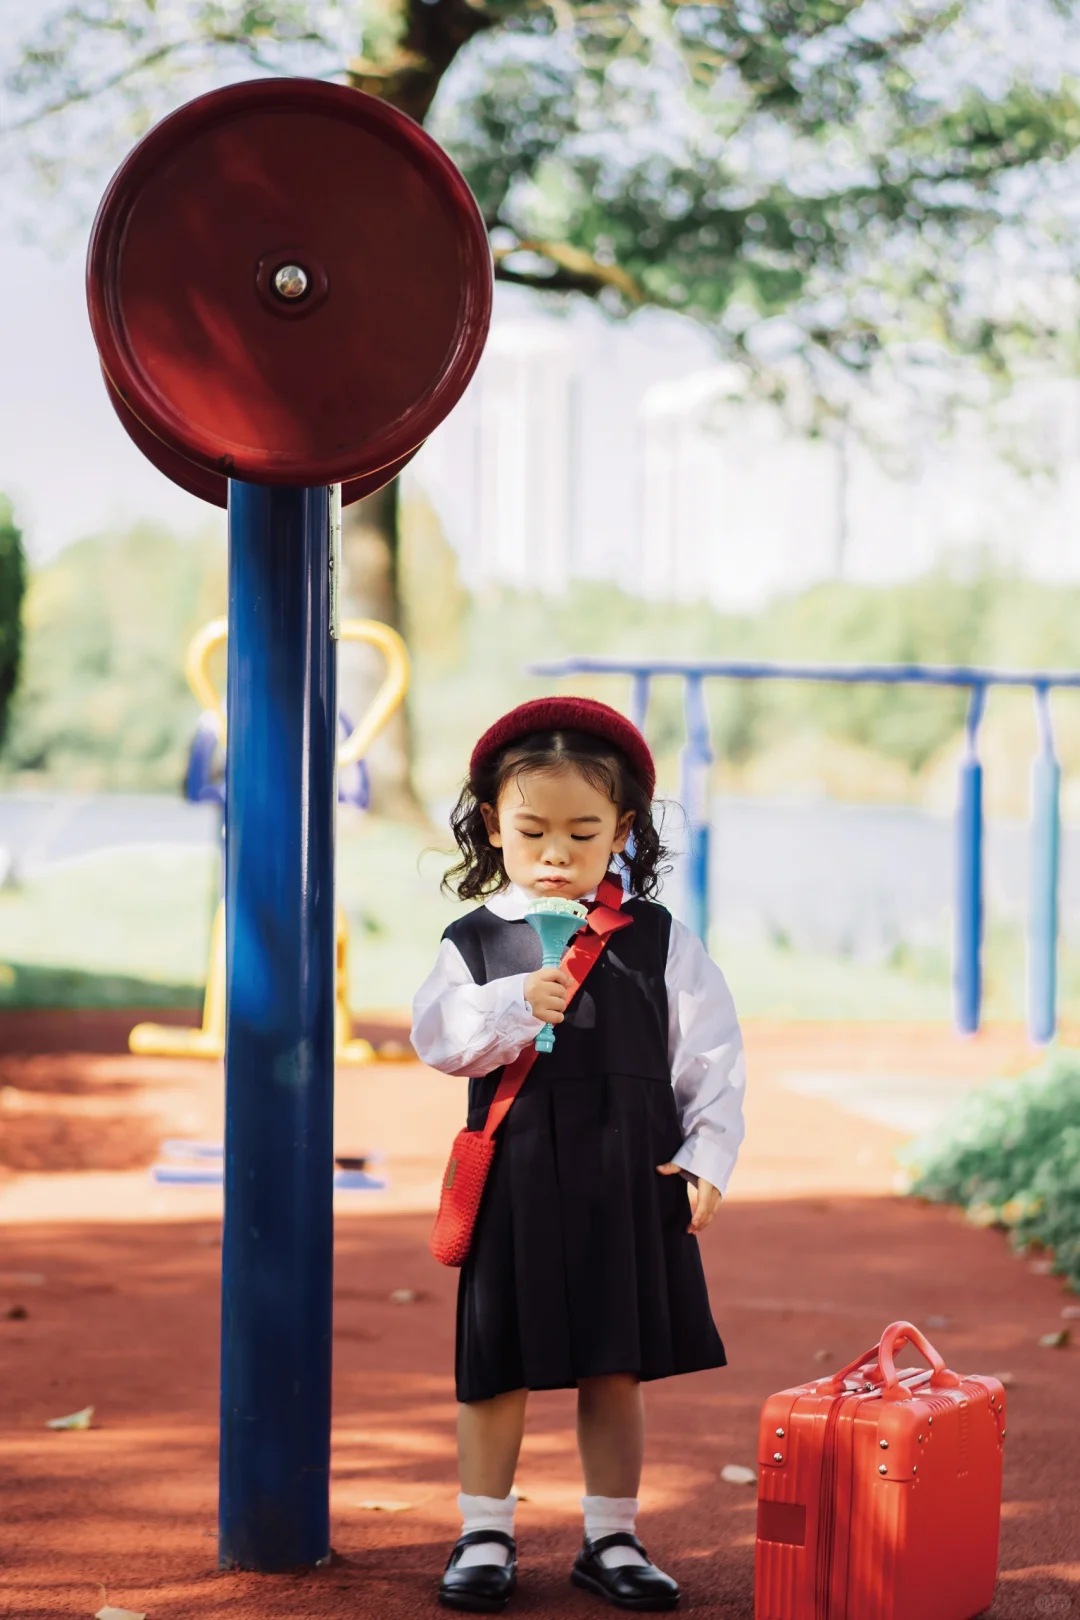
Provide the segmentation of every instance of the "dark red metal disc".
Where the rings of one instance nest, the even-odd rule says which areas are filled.
[[[228,478],[188,460],[149,431],[119,396],[107,375],[103,372],[107,393],[121,423],[134,443],[155,467],[187,492],[223,509],[228,507]],[[341,487],[342,506],[349,505],[381,488],[400,472],[416,453],[415,449],[384,468],[344,483]]]
[[[152,128],[117,171],[101,204],[91,237],[87,278],[91,322],[104,370],[121,402],[158,444],[207,473],[276,485],[346,484],[375,474],[412,453],[456,403],[476,367],[490,320],[492,275],[487,232],[465,181],[436,143],[405,115],[358,91],[303,78],[239,83],[196,99]],[[289,300],[274,289],[278,269],[298,264],[306,275],[306,292]]]

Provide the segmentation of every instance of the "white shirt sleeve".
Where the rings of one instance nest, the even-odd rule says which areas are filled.
[[[416,1053],[425,1063],[450,1075],[483,1076],[512,1060],[538,1034],[543,1022],[534,1017],[524,999],[525,974],[496,979],[480,986],[472,978],[460,952],[450,940],[443,940],[433,970],[414,998],[411,1040]]]
[[[732,996],[722,973],[695,934],[673,918],[665,978],[669,1005],[669,1054],[674,1092],[685,1140],[673,1160],[690,1178],[701,1176],[725,1193],[744,1133],[742,1105],[745,1091],[745,1062],[742,1038]]]

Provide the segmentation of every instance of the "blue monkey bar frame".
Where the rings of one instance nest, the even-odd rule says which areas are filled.
[[[958,780],[954,941],[954,1007],[957,1029],[968,1035],[980,1028],[984,899],[982,764],[978,756],[978,734],[990,687],[1022,687],[1034,692],[1040,746],[1031,770],[1031,864],[1028,919],[1028,1025],[1031,1038],[1042,1045],[1052,1040],[1056,1029],[1057,955],[1059,924],[1060,804],[1061,770],[1055,754],[1049,699],[1054,688],[1080,688],[1080,672],[1004,671],[962,666],[785,664],[750,660],[682,661],[577,657],[530,666],[530,673],[548,676],[619,675],[631,677],[630,715],[639,729],[645,729],[652,679],[663,675],[683,679],[686,738],[680,761],[680,795],[687,817],[690,840],[687,880],[688,922],[706,943],[709,923],[709,850],[708,781],[713,758],[704,688],[705,680],[793,680],[845,684],[924,685],[967,689],[970,695]]]

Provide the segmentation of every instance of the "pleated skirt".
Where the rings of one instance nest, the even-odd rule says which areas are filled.
[[[726,1365],[724,1347],[712,1317],[697,1239],[686,1230],[691,1216],[687,1184],[681,1176],[659,1176],[655,1166],[670,1160],[683,1141],[670,1081],[614,1074],[591,1078],[550,1078],[534,1069],[500,1131],[470,1254],[459,1276],[455,1386],[459,1402],[481,1401],[518,1388],[537,1390],[573,1387],[582,1378],[621,1373],[648,1380]]]

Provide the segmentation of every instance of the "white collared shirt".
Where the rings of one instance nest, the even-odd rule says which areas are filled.
[[[673,918],[665,974],[669,1013],[668,1057],[684,1141],[673,1160],[691,1180],[700,1175],[725,1193],[744,1133],[745,1057],[735,1006],[724,977],[695,934]],[[513,1060],[543,1027],[524,1000],[524,973],[481,984],[474,982],[459,950],[450,940],[443,940],[433,970],[414,998],[412,1044],[423,1062],[453,1075],[482,1076]],[[486,902],[488,909],[504,920],[522,920],[531,897],[514,885]]]

